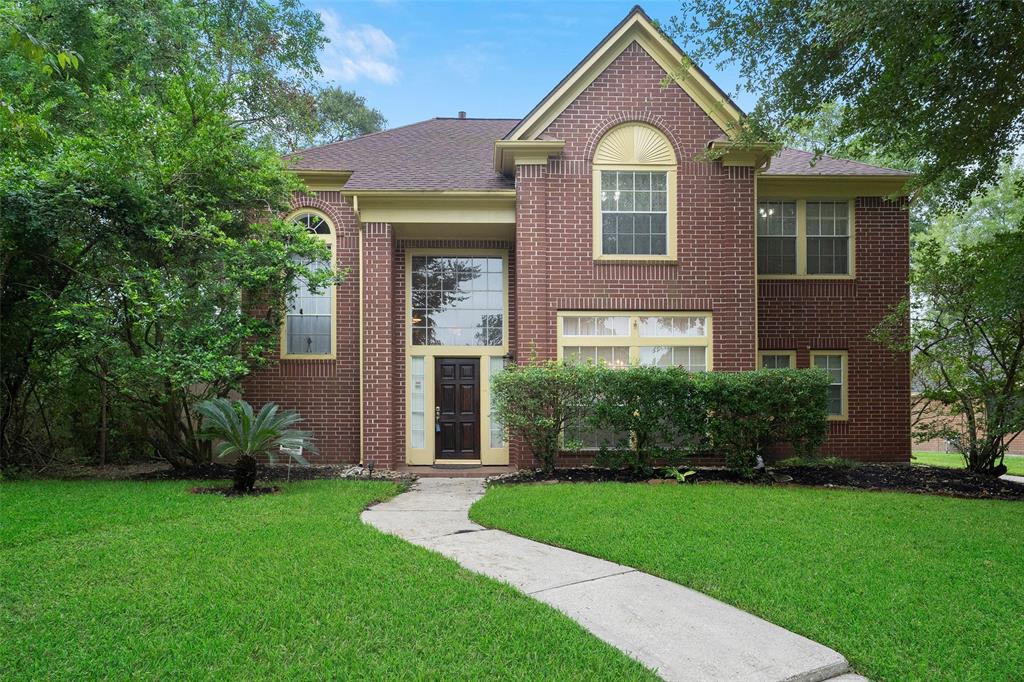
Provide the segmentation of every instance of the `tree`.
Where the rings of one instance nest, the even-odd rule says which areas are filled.
[[[918,187],[941,187],[947,200],[960,204],[996,179],[1000,164],[1024,142],[1024,3],[1014,0],[892,2],[888,0],[753,0],[741,3],[722,3],[717,0],[684,0],[681,16],[672,17],[670,28],[695,60],[738,65],[742,87],[763,94],[739,134],[741,141],[779,140],[778,130],[799,126],[801,119],[814,116],[825,106],[840,103],[835,127],[815,151],[831,153],[856,136],[862,144],[908,162],[920,162],[920,174],[913,182]]]
[[[0,55],[0,89],[5,110],[32,126],[0,127],[0,381],[0,440],[5,463],[32,453],[92,455],[91,443],[105,443],[107,432],[121,433],[126,450],[141,442],[175,465],[209,459],[209,447],[198,438],[197,402],[230,391],[274,347],[286,300],[303,278],[315,288],[339,281],[341,274],[309,267],[329,254],[321,241],[278,219],[302,184],[285,170],[275,150],[257,143],[275,119],[276,103],[260,99],[259,91],[280,86],[280,80],[258,74],[308,71],[320,43],[306,20],[293,2],[200,3],[156,0],[143,13],[132,3],[96,3],[85,0],[46,0],[3,8],[2,19],[55,54],[74,48],[80,68],[46,69],[31,51],[9,50]]]
[[[943,438],[949,440],[964,457],[968,470],[997,476],[1007,471],[1002,459],[1008,446],[1024,429],[1024,287],[1024,229],[994,234],[989,239],[950,251],[934,240],[922,242],[916,250],[911,279],[913,298],[893,311],[876,330],[876,337],[896,349],[912,352],[912,368],[917,391],[914,403],[914,434],[917,439]],[[910,329],[905,323],[909,312]]]

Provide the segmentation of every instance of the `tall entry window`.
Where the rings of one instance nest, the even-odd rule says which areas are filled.
[[[413,346],[499,346],[503,345],[505,284],[504,261],[500,256],[478,256],[468,257],[420,255],[412,257],[410,274],[411,318],[411,341]]]
[[[332,358],[334,353],[334,333],[335,323],[334,286],[328,286],[313,292],[304,280],[300,280],[296,290],[288,301],[282,343],[283,357],[308,358]],[[316,212],[302,211],[292,216],[291,221],[304,227],[310,234],[324,240],[331,248],[332,254],[331,259],[308,264],[309,270],[318,271],[332,268],[334,247],[334,235],[330,224],[325,217]]]

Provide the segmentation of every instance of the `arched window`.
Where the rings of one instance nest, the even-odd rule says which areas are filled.
[[[305,281],[299,281],[297,289],[289,301],[282,336],[282,357],[307,358],[333,358],[335,353],[335,317],[336,311],[334,286],[326,287],[315,293],[310,290]],[[331,261],[322,261],[311,264],[310,270],[331,269],[335,255],[335,237],[333,228],[327,217],[318,212],[305,209],[292,214],[289,219],[296,224],[305,227],[308,232],[325,241],[331,249]]]
[[[662,132],[650,125],[635,122],[617,126],[604,135],[596,147],[593,159],[594,224],[593,235],[593,255],[596,260],[676,260],[676,157],[671,143]]]

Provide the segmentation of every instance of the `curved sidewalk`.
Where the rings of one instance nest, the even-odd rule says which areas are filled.
[[[560,610],[597,636],[648,666],[666,680],[776,682],[819,682],[825,680],[849,682],[865,679],[850,673],[846,659],[835,651],[688,588],[624,566],[483,527],[469,521],[468,508],[485,493],[482,479],[421,478],[409,491],[363,512],[362,521],[384,531],[452,558],[466,568],[508,583],[525,593]]]

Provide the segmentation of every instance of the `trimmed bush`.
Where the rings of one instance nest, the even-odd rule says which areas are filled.
[[[744,475],[752,475],[758,455],[775,444],[790,444],[798,457],[814,457],[826,436],[828,373],[820,369],[783,370],[776,369],[734,373],[714,372],[689,373],[680,368],[632,367],[618,370],[590,365],[549,362],[508,368],[495,378],[492,386],[496,416],[510,435],[524,439],[546,471],[552,471],[558,452],[579,450],[579,440],[561,434],[588,427],[592,434],[606,434],[598,460],[608,464],[627,465],[639,472],[650,472],[655,459],[670,462],[692,455],[722,456],[730,468]]]
[[[495,403],[494,415],[510,436],[521,438],[531,450],[545,472],[552,472],[559,451],[579,449],[580,443],[569,440],[563,443],[561,436],[564,430],[582,422],[594,400],[596,366],[566,363],[547,362],[509,367],[495,376],[491,385],[491,393]]]

